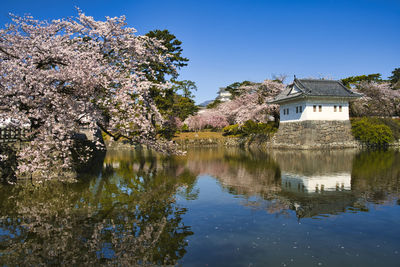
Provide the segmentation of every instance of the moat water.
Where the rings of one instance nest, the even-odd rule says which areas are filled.
[[[0,263],[5,266],[69,265],[74,266],[87,265],[91,266],[108,265],[126,266],[139,265],[216,266],[400,266],[400,153],[396,151],[272,151],[268,153],[246,152],[239,149],[206,148],[189,150],[186,156],[168,157],[151,152],[126,150],[109,151],[81,172],[78,183],[47,182],[33,185],[29,182],[21,182],[14,186],[0,186]]]

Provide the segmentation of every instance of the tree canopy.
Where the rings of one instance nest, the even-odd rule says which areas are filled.
[[[149,65],[143,64],[145,70],[149,79],[157,83],[163,83],[168,82],[172,85],[168,88],[163,90],[156,86],[150,87],[150,94],[164,119],[164,123],[158,128],[158,133],[162,136],[168,139],[172,138],[182,120],[186,119],[190,115],[194,114],[198,110],[193,99],[193,91],[198,90],[195,82],[188,80],[178,81],[179,74],[178,70],[187,65],[188,59],[182,56],[182,42],[167,30],[154,30],[147,33],[146,36],[157,40],[161,43],[163,47],[156,50],[158,54],[169,59],[169,61],[152,61]],[[182,92],[181,96],[178,92]]]
[[[351,103],[350,104],[350,116],[354,117],[367,116],[400,116],[400,93],[395,89],[399,88],[400,68],[396,68],[392,73],[393,75],[387,80],[383,80],[380,73],[371,74],[367,75],[353,76],[343,79],[342,78],[342,83],[350,89],[358,91],[363,94],[363,97]]]
[[[225,88],[225,90],[231,93],[231,97],[232,99],[244,93],[243,90],[240,90],[245,86],[249,86],[253,84],[252,82],[246,80],[241,82],[236,82],[229,85]]]
[[[159,82],[165,82],[168,75],[175,79],[178,76],[177,69],[187,66],[189,59],[182,56],[182,42],[177,39],[175,35],[171,34],[168,30],[156,30],[150,31],[145,35],[148,37],[160,41],[162,47],[157,47],[157,52],[161,55],[168,55],[169,59],[168,61],[162,61],[156,60],[151,62],[149,66],[151,71],[156,73],[149,73],[148,79],[152,80],[154,79]]]
[[[241,125],[249,120],[253,120],[257,122],[268,122],[273,117],[276,121],[279,117],[279,106],[267,103],[270,101],[283,90],[285,86],[282,83],[269,80],[266,80],[261,83],[245,83],[237,90],[244,92],[230,101],[220,103],[216,106],[207,109],[203,112],[194,116],[188,117],[185,122],[191,130],[199,130],[207,127],[216,128],[222,128],[230,124],[237,124]]]
[[[188,80],[184,80],[182,81],[175,81],[175,87],[177,91],[182,91],[183,97],[188,98],[193,98],[194,96],[193,91],[197,91],[197,87],[195,83],[195,82]]]
[[[351,88],[351,87],[361,83],[362,82],[381,82],[382,80],[381,75],[380,73],[376,73],[374,74],[365,75],[355,76],[351,76],[341,80],[343,84],[349,88]]]
[[[180,49],[175,55],[167,53],[168,47],[156,38],[135,35],[136,30],[127,26],[125,17],[107,17],[105,21],[98,21],[78,10],[78,17],[54,20],[50,22],[36,20],[30,16],[22,17],[12,16],[12,22],[0,30],[0,104],[3,108],[1,119],[12,118],[18,127],[28,127],[32,130],[27,142],[18,153],[18,169],[20,173],[41,173],[47,176],[52,166],[63,169],[72,167],[71,157],[73,153],[74,141],[73,135],[83,126],[94,132],[98,126],[103,130],[117,139],[123,137],[133,142],[147,145],[162,151],[171,152],[171,144],[156,138],[158,125],[162,124],[164,120],[156,106],[150,90],[155,87],[159,92],[167,91],[171,88],[162,78],[162,72],[173,75],[172,66],[183,66],[187,60],[180,57]],[[181,42],[172,41],[173,47],[178,48]],[[0,153],[0,160],[7,160],[7,155]],[[164,68],[170,68],[169,72]]]
[[[393,89],[400,89],[400,68],[395,68],[392,72],[392,76],[389,77],[389,81],[390,81],[393,87]]]
[[[386,82],[379,82],[381,83],[364,81],[356,86],[355,90],[356,90],[363,94],[363,97],[351,103],[350,108],[350,115],[359,117],[364,116],[385,116],[383,117],[400,116],[400,90],[393,90],[390,83]]]

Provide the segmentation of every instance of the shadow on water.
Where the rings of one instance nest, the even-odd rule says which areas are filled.
[[[176,203],[177,196],[195,203],[202,188],[197,187],[198,178],[207,175],[215,178],[222,189],[223,193],[240,197],[240,205],[274,214],[284,214],[291,210],[299,218],[320,218],[334,214],[349,212],[368,212],[370,203],[381,205],[399,202],[400,155],[398,151],[377,151],[357,152],[352,150],[332,151],[293,151],[247,152],[234,148],[220,149],[189,149],[187,156],[166,157],[149,151],[132,150],[108,151],[106,155],[100,154],[88,165],[80,170],[79,181],[75,183],[47,182],[33,187],[30,183],[0,187],[0,263],[11,265],[84,264],[97,265],[173,265],[178,263],[188,251],[187,238],[194,234],[190,226],[185,224],[184,217],[188,211],[185,205]]]

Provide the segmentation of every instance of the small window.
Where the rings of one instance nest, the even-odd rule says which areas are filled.
[[[338,106],[334,105],[334,112],[337,112],[337,107]]]
[[[342,112],[342,106],[339,106],[339,112]]]
[[[289,107],[287,110],[287,115],[289,115]]]
[[[313,112],[316,112],[316,105],[314,105],[313,108]]]
[[[296,106],[296,113],[300,112],[299,111],[299,107],[297,106]]]
[[[286,115],[286,109],[283,109],[283,115]]]
[[[322,105],[319,105],[319,112],[322,112]]]
[[[299,109],[300,109],[300,113],[302,113],[302,106],[300,106]]]

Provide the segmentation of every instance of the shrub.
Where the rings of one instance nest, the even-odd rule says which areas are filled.
[[[223,135],[225,136],[232,135],[236,136],[234,135],[240,135],[241,133],[240,129],[238,124],[233,124],[235,125],[229,125],[223,128]]]
[[[184,132],[189,132],[189,128],[187,124],[183,124],[181,128],[181,131]]]
[[[256,134],[271,135],[269,134],[274,133],[278,130],[277,129],[274,122],[264,123],[257,123],[251,120],[247,120],[241,128],[242,134],[244,136],[252,134]]]
[[[363,118],[357,119],[352,120],[352,132],[355,138],[368,145],[373,146],[385,146],[393,141],[393,134],[391,128],[380,121],[375,119],[369,118]]]
[[[393,137],[395,140],[399,140],[400,138],[400,124],[398,120],[390,118],[369,118],[369,120],[377,124],[383,124],[387,126],[391,129],[393,136]]]

